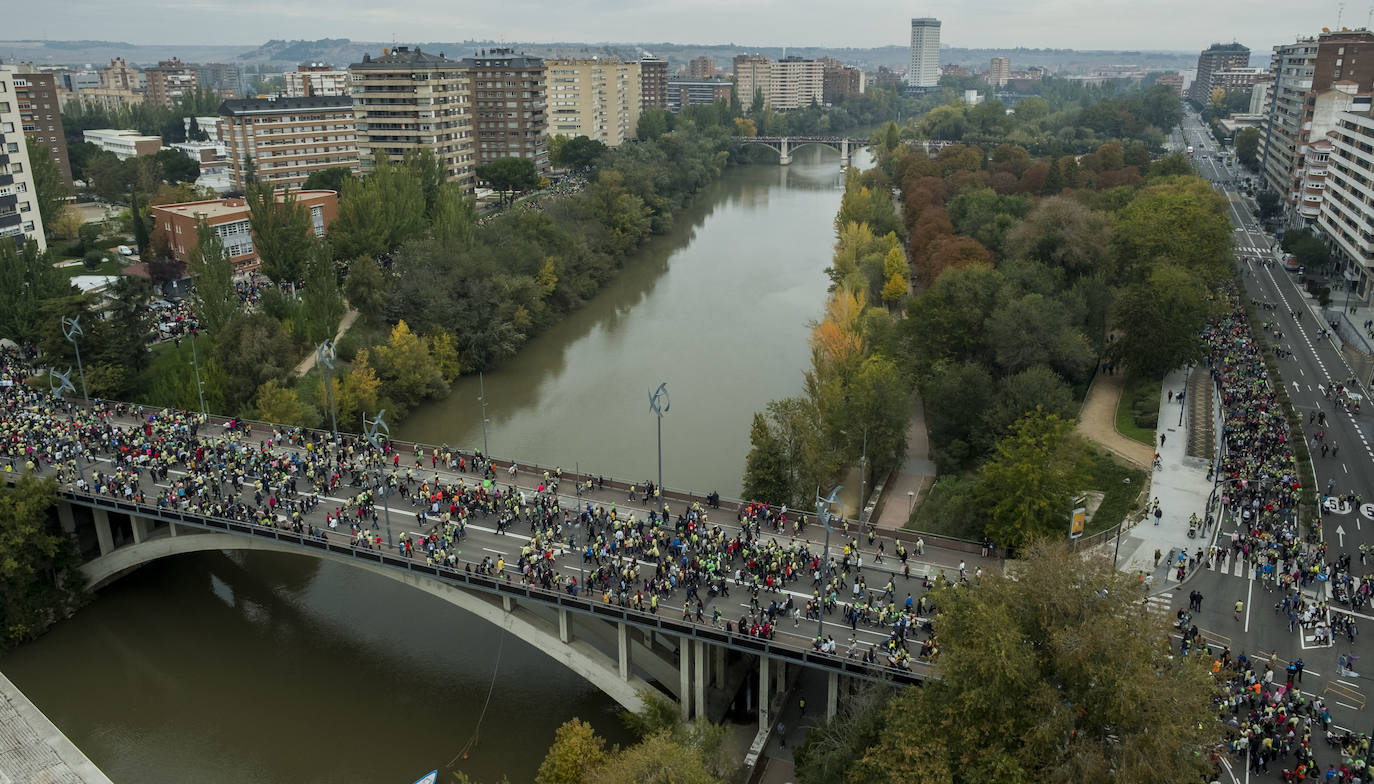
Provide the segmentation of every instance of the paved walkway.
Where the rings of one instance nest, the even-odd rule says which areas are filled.
[[[1206,504],[1214,483],[1207,477],[1208,461],[1186,456],[1189,429],[1196,425],[1187,416],[1179,417],[1186,410],[1176,397],[1185,387],[1186,371],[1177,369],[1165,378],[1161,389],[1158,433],[1166,439],[1158,449],[1163,464],[1152,472],[1150,497],[1159,499],[1162,515],[1157,524],[1152,514],[1122,535],[1118,568],[1129,573],[1143,573],[1151,579],[1151,593],[1158,592],[1177,585],[1176,572],[1164,566],[1171,551],[1194,551],[1208,546],[1215,527],[1192,538],[1187,537],[1190,516],[1195,513],[1204,521]],[[1162,555],[1159,566],[1154,564],[1154,553],[1158,549]],[[1204,368],[1196,368],[1193,373],[1207,373]],[[1114,541],[1109,539],[1105,545],[1112,548]],[[1170,401],[1170,391],[1175,397]]]
[[[22,784],[113,784],[5,675],[0,673],[0,782]]]
[[[893,474],[883,490],[884,498],[871,521],[879,530],[899,530],[906,526],[912,510],[937,475],[936,467],[929,457],[929,442],[923,404],[918,394],[913,394],[911,416],[907,432],[906,455],[902,464]]]
[[[1109,375],[1098,372],[1091,385],[1080,410],[1076,429],[1078,433],[1087,439],[1100,445],[1121,459],[1138,468],[1149,470],[1153,456],[1152,448],[1121,434],[1116,428],[1116,412],[1124,391],[1126,378],[1123,374]]]
[[[353,324],[359,316],[357,311],[348,309],[341,320],[338,330],[333,340],[336,345],[343,335]],[[294,375],[300,377],[308,373],[315,365],[317,357],[313,348],[308,354],[296,367]]]

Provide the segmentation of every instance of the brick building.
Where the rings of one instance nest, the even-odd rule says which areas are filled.
[[[238,275],[259,268],[260,262],[254,246],[249,220],[250,211],[242,197],[154,206],[149,208],[155,242],[158,235],[165,238],[174,258],[186,263],[197,245],[197,225],[202,218],[219,236]],[[323,237],[338,213],[338,194],[331,190],[293,191],[295,197],[311,216],[311,231],[314,237]],[[278,191],[278,200],[285,195]]]

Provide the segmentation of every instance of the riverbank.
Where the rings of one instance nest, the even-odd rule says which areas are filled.
[[[10,679],[0,672],[0,781],[26,783],[51,782],[55,784],[112,784],[111,780],[84,755]]]

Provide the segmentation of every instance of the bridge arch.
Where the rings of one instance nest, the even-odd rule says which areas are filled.
[[[632,673],[622,679],[616,661],[587,642],[575,638],[563,643],[556,631],[543,628],[544,621],[513,604],[509,610],[502,605],[443,581],[326,551],[307,551],[297,545],[273,539],[212,532],[194,533],[185,532],[175,536],[163,536],[123,546],[80,567],[92,589],[108,585],[135,568],[166,557],[199,552],[222,550],[279,552],[331,561],[362,569],[428,593],[498,626],[559,662],[594,685],[628,710],[635,711],[642,709],[641,691],[652,688],[649,683]]]

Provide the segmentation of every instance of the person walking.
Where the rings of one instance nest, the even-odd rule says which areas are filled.
[[[1234,617],[1235,621],[1239,622],[1241,614],[1244,609],[1244,602],[1241,600],[1236,600],[1234,608]]]

